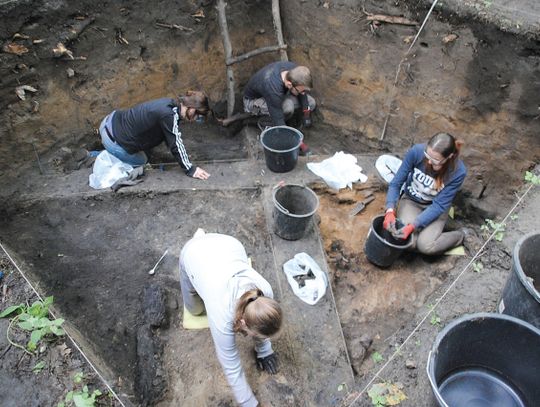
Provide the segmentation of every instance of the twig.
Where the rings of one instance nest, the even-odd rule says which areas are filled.
[[[0,359],[3,358],[6,353],[11,349],[12,345],[13,344],[9,344],[2,354],[1,356],[0,354]]]
[[[407,19],[407,18],[396,16],[378,15],[368,14],[367,16],[367,20],[370,21],[374,21],[383,22],[391,24],[405,25],[410,26],[416,26],[419,24],[418,23],[412,20]]]
[[[42,175],[44,174],[40,159],[38,153],[34,144],[33,142],[32,144],[33,148],[37,159],[37,161],[39,168],[40,174]]]
[[[172,24],[156,22],[155,24],[157,27],[161,27],[171,29],[175,29],[177,30],[190,32],[195,31],[191,28],[176,24]]]
[[[18,320],[19,316],[17,314],[17,316],[12,319],[11,319],[6,332],[6,337],[8,341],[11,345],[23,350],[24,352],[29,354],[30,355],[34,355],[30,352],[24,347],[14,342],[10,339],[9,334],[11,328],[14,322],[15,322]],[[20,362],[20,359],[19,362],[17,365],[17,367]]]

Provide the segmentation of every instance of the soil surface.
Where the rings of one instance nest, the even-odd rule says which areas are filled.
[[[301,130],[315,155],[302,159],[295,170],[287,174],[272,174],[266,169],[255,120],[222,129],[215,121],[182,127],[184,141],[192,160],[213,174],[207,183],[185,178],[163,144],[154,150],[142,184],[113,193],[93,190],[86,186],[93,162],[86,152],[103,149],[94,129],[109,111],[192,89],[205,89],[219,117],[226,109],[225,64],[214,2],[93,2],[89,1],[10,1],[0,5],[2,51],[0,55],[0,193],[0,241],[42,295],[55,295],[54,310],[66,320],[66,328],[127,405],[231,406],[235,404],[215,356],[209,332],[181,329],[182,302],[177,279],[177,254],[197,227],[234,235],[243,242],[256,267],[271,283],[292,319],[276,346],[283,368],[276,377],[256,373],[248,340],[239,339],[245,369],[257,396],[269,406],[371,405],[366,389],[382,379],[401,384],[407,397],[402,406],[433,406],[424,366],[432,343],[441,326],[466,313],[495,310],[499,295],[510,272],[512,247],[521,235],[540,228],[533,214],[538,206],[538,186],[529,191],[507,224],[503,242],[490,241],[474,262],[484,267],[476,273],[470,263],[486,239],[480,228],[486,218],[501,220],[525,191],[522,174],[540,162],[540,44],[531,31],[520,37],[499,28],[502,17],[470,19],[472,6],[464,15],[446,7],[436,9],[410,54],[406,53],[418,27],[368,21],[368,14],[398,15],[421,23],[427,11],[424,1],[281,1],[284,32],[289,59],[311,67],[317,104],[313,128]],[[385,185],[376,178],[373,162],[377,155],[389,151],[401,156],[411,144],[423,142],[436,131],[448,131],[465,141],[462,156],[470,172],[454,206],[456,215],[449,228],[467,227],[466,256],[426,257],[407,252],[389,269],[379,269],[368,262],[362,250],[373,218],[384,210]],[[14,390],[0,396],[0,405],[57,405],[70,390],[80,391],[83,384],[102,391],[100,406],[117,403],[69,339],[56,339],[31,356],[9,343],[3,333],[0,340],[0,385]],[[303,240],[287,243],[272,234],[272,188],[278,181],[311,185],[321,199],[316,223]],[[269,0],[247,1],[232,0],[226,10],[235,55],[275,43]],[[325,298],[315,307],[308,307],[293,296],[281,272],[282,263],[299,251],[308,251],[329,275],[331,284]],[[370,181],[339,192],[330,190],[305,168],[306,161],[319,161],[338,150],[356,154]],[[37,299],[2,252],[1,311],[10,305]],[[240,110],[242,87],[256,70],[279,57],[271,52],[234,66],[237,95],[236,111]],[[64,42],[75,58],[52,56],[58,42]],[[166,249],[170,250],[154,277],[146,273]],[[373,199],[360,214],[350,215],[355,206],[372,194]],[[28,335],[12,328],[11,339],[24,345]],[[0,318],[0,332],[7,332],[9,320]],[[83,371],[83,383],[74,383],[73,374]],[[436,303],[436,318],[424,317]],[[40,360],[46,365],[39,373],[32,370]]]

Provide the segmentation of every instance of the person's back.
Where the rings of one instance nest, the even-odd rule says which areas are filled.
[[[267,65],[261,69],[250,78],[244,90],[244,97],[249,99],[266,98],[268,104],[268,98],[280,97],[279,106],[281,106],[281,100],[286,93],[287,89],[284,84],[281,75],[282,72],[290,70],[298,65],[289,61],[279,61]]]

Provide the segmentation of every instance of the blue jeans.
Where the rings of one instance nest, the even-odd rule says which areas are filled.
[[[107,128],[112,135],[112,118],[115,112],[113,112],[105,117],[101,123],[99,129],[99,131],[103,145],[108,152],[123,162],[135,166],[140,166],[145,164],[148,160],[146,154],[142,151],[132,154],[129,153],[115,141],[111,140],[105,128]]]

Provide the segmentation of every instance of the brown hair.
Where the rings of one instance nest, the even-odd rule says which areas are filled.
[[[449,172],[454,170],[463,142],[455,139],[455,137],[448,133],[440,132],[433,135],[427,144],[427,147],[440,154],[447,160],[443,163],[442,167],[437,173],[435,177],[435,189],[439,189],[443,184],[445,178]],[[426,166],[429,165],[427,158],[426,160]]]
[[[298,66],[288,71],[286,75],[286,79],[291,82],[293,86],[303,86],[308,92],[312,87],[312,77],[310,71],[307,67],[303,66]]]
[[[193,91],[189,90],[191,91],[187,91],[185,95],[180,95],[178,98],[179,102],[188,108],[195,108],[197,114],[206,115],[209,111],[209,104],[207,95],[201,91]]]
[[[235,332],[241,331],[241,320],[243,319],[246,325],[249,329],[265,338],[275,335],[280,329],[282,322],[282,311],[280,305],[274,299],[264,296],[263,292],[257,287],[246,292],[241,296],[236,305],[234,325],[233,328]]]

